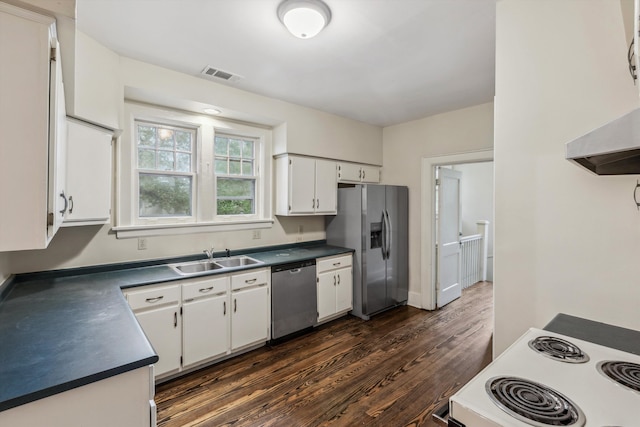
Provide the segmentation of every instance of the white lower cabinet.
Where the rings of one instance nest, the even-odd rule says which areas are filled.
[[[232,277],[232,307],[231,330],[231,351],[237,350],[262,341],[267,341],[270,335],[269,331],[270,319],[270,297],[269,293],[270,283],[270,277],[269,270],[255,270]]]
[[[181,365],[181,340],[180,291],[180,284],[173,283],[169,285],[151,286],[125,292],[129,303],[139,323],[159,357],[159,361],[155,365],[155,376],[159,377],[180,371]]]
[[[229,349],[229,310],[229,276],[224,276],[211,279],[198,280],[193,283],[183,284],[183,333],[182,342],[183,366],[187,367],[218,356],[227,354]]]
[[[150,285],[123,291],[143,330],[159,357],[155,367],[156,379],[171,377],[184,370],[191,369],[241,350],[265,343],[270,337],[270,269],[262,268],[243,273],[209,276],[189,279],[162,285]]]
[[[335,257],[319,258],[316,263],[317,279],[318,323],[333,319],[346,313],[352,309],[353,282],[352,267],[352,254]]]

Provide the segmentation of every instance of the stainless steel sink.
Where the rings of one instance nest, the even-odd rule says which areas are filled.
[[[263,262],[247,256],[235,256],[233,257],[219,258],[211,260],[196,261],[178,264],[170,264],[169,266],[181,275],[191,275],[228,268],[239,267],[257,264],[262,264]]]
[[[174,264],[169,266],[180,274],[186,275],[193,274],[221,269],[224,267],[215,262],[206,260],[208,261],[200,261],[192,262],[181,264]]]
[[[261,264],[262,262],[247,256],[236,256],[234,257],[220,258],[214,259],[214,262],[222,266],[227,268],[244,266],[257,264]]]

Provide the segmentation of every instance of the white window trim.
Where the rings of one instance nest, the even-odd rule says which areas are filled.
[[[253,126],[206,116],[126,101],[124,107],[124,129],[117,152],[118,164],[118,172],[116,180],[116,209],[115,223],[112,229],[118,238],[130,238],[152,236],[269,228],[273,226],[272,209],[272,183],[271,174],[272,168],[271,147],[272,131],[261,126]],[[196,129],[196,147],[197,159],[195,170],[197,185],[193,217],[165,218],[149,218],[137,219],[137,179],[138,174],[136,162],[137,156],[135,137],[135,120],[147,121],[191,128]],[[213,135],[217,131],[229,135],[235,135],[255,138],[259,141],[260,147],[255,166],[259,168],[259,177],[256,183],[256,215],[215,216],[214,177]]]

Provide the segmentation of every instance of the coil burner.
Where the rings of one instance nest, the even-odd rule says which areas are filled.
[[[557,426],[566,426],[581,427],[585,425],[586,417],[580,408],[565,396],[551,388],[524,378],[499,376],[491,378],[485,383],[485,388],[491,400],[506,413],[527,424],[538,427]]]
[[[576,345],[566,340],[551,336],[540,336],[528,342],[530,348],[543,355],[552,359],[569,363],[584,363],[589,361],[589,357]]]
[[[598,371],[615,382],[629,389],[640,392],[640,364],[621,361],[602,361],[597,364]]]

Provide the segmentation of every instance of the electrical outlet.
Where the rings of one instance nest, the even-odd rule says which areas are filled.
[[[253,230],[253,239],[261,239],[261,230]]]
[[[141,237],[139,238],[138,239],[138,250],[146,250],[147,248],[147,238],[143,238]]]

